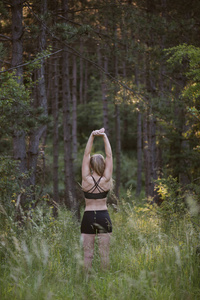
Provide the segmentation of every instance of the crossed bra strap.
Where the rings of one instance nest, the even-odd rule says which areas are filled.
[[[96,190],[94,189],[98,189],[99,192],[104,192],[106,191],[102,189],[99,185],[100,181],[102,177],[102,176],[96,181],[94,177],[92,175],[92,178],[94,182],[94,185],[90,190],[86,191],[92,193]]]
[[[109,191],[105,191],[104,189],[99,186],[99,183],[102,177],[102,176],[96,181],[92,175],[92,177],[94,182],[94,186],[86,192],[84,191],[85,198],[88,199],[102,199],[106,198]],[[98,193],[94,193],[95,189],[96,189],[100,192]]]

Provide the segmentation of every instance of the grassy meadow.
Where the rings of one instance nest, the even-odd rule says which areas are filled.
[[[110,254],[110,269],[106,271],[100,270],[100,261],[96,244],[93,266],[90,276],[85,275],[83,269],[83,255],[80,234],[80,225],[74,217],[64,208],[60,208],[56,219],[52,217],[51,208],[37,208],[31,220],[27,220],[25,227],[16,226],[11,217],[6,216],[5,211],[1,207],[0,236],[0,300],[38,300],[99,299],[121,300],[136,299],[148,299],[159,300],[166,299],[187,300],[200,299],[200,258],[196,252],[199,241],[199,231],[192,222],[191,215],[187,213],[179,219],[174,215],[164,219],[159,213],[158,209],[151,206],[124,202],[120,204],[116,212],[111,206],[109,210],[113,224],[113,230]]]

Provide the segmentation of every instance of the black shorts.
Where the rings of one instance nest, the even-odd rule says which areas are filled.
[[[90,234],[107,233],[111,233],[112,231],[112,225],[111,220],[109,214],[107,210],[98,210],[96,211],[85,211],[83,217],[81,224],[81,233]]]

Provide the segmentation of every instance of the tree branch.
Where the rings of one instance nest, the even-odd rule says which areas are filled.
[[[2,34],[0,34],[0,37],[10,41],[11,41],[13,40],[9,37]]]
[[[48,57],[56,54],[64,50],[62,49],[59,50],[53,53],[45,55],[32,61],[26,62],[28,63],[21,64],[11,68],[7,69],[3,71],[0,71],[0,74],[3,73],[19,68],[30,64],[43,59],[46,57]]]

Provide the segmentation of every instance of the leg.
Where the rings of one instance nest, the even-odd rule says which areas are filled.
[[[111,233],[102,233],[98,234],[98,242],[99,250],[101,261],[102,270],[103,269],[108,269],[109,267],[109,251],[110,243]]]
[[[95,238],[95,234],[86,234],[82,233],[83,242],[84,256],[84,262],[85,270],[88,271],[91,269],[92,265],[92,261],[94,253],[94,246]]]

